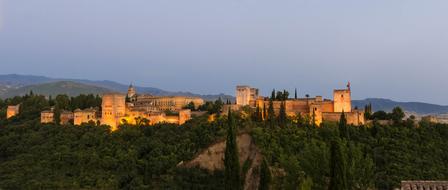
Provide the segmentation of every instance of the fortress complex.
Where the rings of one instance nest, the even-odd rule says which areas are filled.
[[[333,100],[323,99],[322,96],[317,96],[313,98],[306,98],[288,99],[284,101],[273,100],[273,105],[275,113],[278,114],[283,101],[285,104],[286,112],[288,116],[295,116],[299,114],[303,116],[308,116],[312,118],[314,114],[315,123],[319,125],[324,121],[338,122],[343,111],[347,119],[348,124],[357,125],[361,125],[365,124],[364,111],[352,109],[351,100],[351,93],[350,84],[348,84],[346,89],[338,89],[333,91]],[[249,106],[253,108],[259,107],[261,110],[266,109],[267,111],[269,104],[269,99],[258,95],[258,89],[253,88],[246,86],[237,86],[236,91],[236,105],[235,105],[229,109],[238,109],[243,106]]]
[[[102,98],[102,112],[101,123],[111,126],[114,131],[119,124],[123,123],[138,124],[146,121],[152,124],[163,122],[172,123],[181,125],[191,118],[191,110],[183,108],[193,102],[195,109],[204,104],[204,100],[200,98],[180,96],[154,96],[146,94],[142,95],[137,94],[135,88],[130,84],[127,95],[115,93],[104,94]]]
[[[102,98],[101,113],[98,108],[91,108],[83,110],[77,109],[73,112],[65,111],[61,112],[60,118],[61,124],[66,124],[72,121],[74,125],[80,125],[83,123],[93,122],[111,126],[112,130],[116,130],[117,126],[125,123],[138,125],[141,124],[154,124],[163,122],[176,124],[180,125],[191,119],[191,109],[183,109],[188,105],[193,103],[196,109],[204,103],[204,100],[200,98],[179,96],[154,96],[146,94],[142,95],[137,95],[135,88],[131,85],[128,90],[128,94],[114,93],[108,93],[103,95]],[[54,109],[41,111],[41,123],[53,123],[55,119]]]

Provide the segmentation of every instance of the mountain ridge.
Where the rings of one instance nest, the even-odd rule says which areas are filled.
[[[106,80],[98,80],[76,79],[72,79],[54,78],[42,76],[31,75],[10,74],[0,75],[0,97],[5,98],[13,97],[13,96],[22,94],[24,93],[17,93],[15,94],[8,91],[21,91],[20,88],[34,88],[30,86],[37,85],[55,82],[67,81],[79,83],[93,86],[108,89],[110,91],[123,92],[127,92],[129,85],[122,84],[114,81]],[[224,94],[223,93],[217,94],[213,94],[205,95],[188,92],[175,92],[159,89],[161,88],[149,87],[135,86],[138,93],[148,93],[157,96],[197,96],[209,101],[212,101],[220,98],[225,101],[226,99],[233,100],[234,98],[233,96]]]
[[[76,87],[77,85],[81,90],[77,92],[71,92],[70,95],[76,95],[81,92],[84,93],[91,92],[89,93],[97,94],[112,91],[125,93],[129,86],[116,82],[108,80],[103,80],[99,81],[82,79],[62,79],[31,75],[7,74],[9,75],[0,75],[0,98],[6,98],[18,95],[23,95],[32,90],[37,93],[42,92],[38,90],[44,88],[48,91],[44,91],[44,95],[66,92],[67,90],[62,82],[67,82],[80,83],[78,84],[69,84]],[[372,104],[373,111],[381,110],[389,112],[395,107],[400,106],[406,111],[424,115],[425,114],[441,114],[448,113],[448,106],[419,102],[403,102],[380,98],[368,98],[361,100],[352,100],[352,106],[362,109],[368,104]],[[224,101],[228,99],[234,101],[235,97],[221,93],[222,94],[208,95],[204,95],[187,92],[172,92],[153,87],[147,87],[135,86],[138,93],[147,93],[158,96],[196,96],[208,101],[212,101],[220,98]],[[54,87],[53,91],[47,88],[52,86]],[[83,84],[88,86],[79,86],[79,84]],[[67,87],[68,83],[64,85]],[[52,85],[51,83],[56,83]],[[74,91],[73,88],[70,89]]]

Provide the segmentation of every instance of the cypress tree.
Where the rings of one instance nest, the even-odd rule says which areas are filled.
[[[298,99],[297,90],[297,88],[295,88],[295,99]]]
[[[266,107],[264,102],[263,104],[263,109],[262,120],[264,121],[266,118],[267,112]]]
[[[285,101],[282,101],[281,104],[279,112],[279,117],[280,125],[281,127],[285,127],[286,122],[287,118],[286,112]]]
[[[256,109],[254,115],[254,120],[258,122],[262,120],[262,115],[260,114],[262,114],[259,106],[258,105],[257,103]]]
[[[345,114],[343,111],[340,117],[339,126],[340,138],[343,139],[349,139],[350,137],[349,138],[349,133],[347,125],[347,121],[345,115]]]
[[[268,115],[268,121],[270,125],[270,127],[274,127],[275,123],[275,115],[273,103],[273,99],[271,99],[269,100]]]
[[[274,88],[271,94],[271,100],[274,100],[276,97],[276,92]]]
[[[269,188],[271,181],[271,175],[269,167],[267,161],[264,159],[261,166],[260,171],[260,177],[259,190],[269,190]]]
[[[239,160],[238,149],[236,139],[236,132],[234,119],[230,110],[229,109],[228,116],[228,127],[225,152],[224,163],[225,169],[224,173],[225,177],[225,190],[239,190],[243,189],[242,187],[241,172]]]
[[[330,181],[329,190],[346,190],[350,188],[348,188],[347,175],[347,159],[344,153],[344,147],[339,140],[334,140],[331,145],[330,174]]]

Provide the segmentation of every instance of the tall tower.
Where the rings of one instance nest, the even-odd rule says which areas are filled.
[[[102,115],[101,124],[107,125],[111,126],[112,131],[116,130],[120,122],[120,118],[124,117],[125,115],[125,110],[126,108],[125,103],[126,99],[125,95],[116,93],[107,93],[109,94],[104,94],[102,98]]]
[[[250,101],[255,100],[258,98],[259,94],[259,90],[255,88],[252,88],[248,86],[237,86],[236,89],[236,104],[239,105],[245,106],[250,104]]]
[[[133,85],[131,84],[133,83],[131,83],[128,89],[127,96],[131,102],[134,101],[135,101],[136,95],[136,91]]]
[[[351,94],[350,83],[348,83],[347,88],[348,89],[334,90],[334,112],[350,112],[352,111],[351,101]]]

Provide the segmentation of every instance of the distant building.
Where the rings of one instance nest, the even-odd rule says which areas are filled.
[[[126,110],[126,99],[125,95],[117,93],[107,93],[109,94],[104,94],[102,98],[102,113],[101,124],[108,125],[112,127],[112,130],[116,130],[116,129],[120,122],[121,118],[125,116]]]
[[[200,98],[195,97],[177,96],[163,96],[141,95],[137,95],[135,101],[130,102],[133,108],[148,111],[166,111],[168,110],[173,111],[177,111],[182,109],[187,105],[191,103],[193,103],[196,109],[200,106],[204,104],[204,100]]]
[[[97,115],[98,110],[91,108],[83,110],[79,109],[76,109],[74,112],[74,125],[80,125],[84,123],[95,122],[96,124],[97,120],[98,122]]]
[[[448,190],[448,181],[402,181],[401,184],[401,190]]]
[[[259,95],[259,91],[257,88],[253,88],[249,86],[237,86],[236,89],[236,105],[243,106],[249,105],[251,101],[253,101],[257,99]]]
[[[360,110],[352,110],[350,85],[347,85],[347,89],[339,89],[333,91],[333,100],[323,99],[320,95],[313,98],[305,98],[289,99],[284,101],[287,115],[292,116],[300,115],[314,118],[316,124],[319,125],[324,121],[339,121],[341,115],[344,111],[348,124],[357,125],[361,125],[365,124],[364,111]],[[226,112],[230,109],[235,110],[244,106],[248,105],[253,108],[257,107],[261,110],[268,109],[269,103],[269,98],[265,98],[258,95],[258,90],[247,86],[237,86],[237,107],[234,105],[224,105],[223,112]],[[276,114],[278,114],[282,103],[282,101],[273,100],[273,107]],[[263,115],[264,118],[267,118],[267,115]]]
[[[64,110],[62,112],[61,110],[60,117],[60,124],[62,125],[66,125],[71,123],[74,118],[74,113],[70,111]]]
[[[112,93],[104,94],[102,98],[102,105],[101,124],[112,126],[112,130],[116,130],[118,125],[125,123],[134,124],[142,124],[146,122],[149,124],[154,124],[164,122],[178,124],[180,125],[191,119],[191,110],[183,108],[192,102],[196,108],[204,104],[204,100],[196,97],[176,96],[165,96],[139,95],[131,84],[127,94]]]
[[[10,105],[12,106],[8,106],[7,109],[7,117],[6,115],[7,119],[8,119],[15,116],[19,114],[20,105]]]
[[[53,109],[49,110],[43,111],[41,113],[41,123],[45,124],[46,123],[54,123],[54,113]]]

